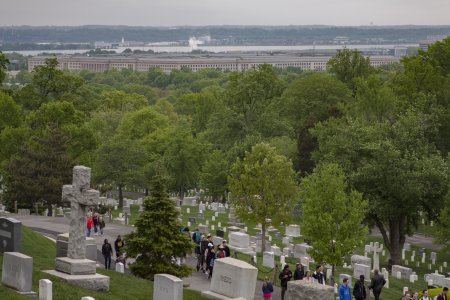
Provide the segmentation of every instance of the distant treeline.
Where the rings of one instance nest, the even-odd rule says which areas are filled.
[[[14,43],[4,43],[0,45],[0,51],[13,51],[36,50],[69,50],[78,49],[83,50],[90,49],[94,46],[90,44],[76,44],[72,43],[56,44],[47,44],[27,43],[18,42],[18,43],[12,42]]]
[[[352,43],[370,43],[368,44],[399,42],[414,43],[426,38],[431,35],[450,35],[450,25],[444,26],[389,26],[345,27],[313,26],[279,26],[275,27],[259,26],[214,26],[192,27],[140,27],[118,26],[89,26],[67,27],[55,27],[51,26],[41,27],[20,26],[14,27],[0,27],[0,44],[51,42],[70,43],[91,43],[95,41],[115,42],[120,41],[122,37],[129,41],[153,42],[174,41],[184,41],[193,36],[209,35],[223,45],[243,45],[260,44],[293,45],[297,44],[326,43],[339,36],[348,37]]]

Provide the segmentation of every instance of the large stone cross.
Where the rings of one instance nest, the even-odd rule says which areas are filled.
[[[379,242],[375,242],[374,245],[371,250],[373,251],[373,270],[377,269],[378,271],[380,267],[379,264],[379,255],[382,251],[383,250],[383,246],[381,243],[381,248]]]
[[[73,169],[73,181],[72,185],[63,185],[62,194],[62,200],[71,202],[70,226],[68,250],[67,257],[74,259],[85,259],[86,228],[87,230],[86,221],[87,206],[93,206],[98,204],[100,192],[90,188],[91,169],[84,166],[75,166]]]

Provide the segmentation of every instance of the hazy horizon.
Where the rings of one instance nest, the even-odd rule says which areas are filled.
[[[444,26],[449,25],[450,0],[431,0],[426,2],[422,0],[325,0],[314,2],[303,0],[240,0],[167,0],[163,1],[133,0],[124,1],[120,0],[80,0],[76,1],[64,0],[2,0],[2,15],[0,26],[77,26],[90,25],[171,27],[192,26],[414,26]]]

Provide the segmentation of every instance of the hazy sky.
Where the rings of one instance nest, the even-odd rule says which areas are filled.
[[[450,24],[450,0],[0,0],[0,26],[9,25],[63,25],[110,24],[154,26],[193,25],[221,25],[225,24],[248,25],[297,25],[316,24],[339,25],[369,25],[372,21],[373,25],[386,25],[421,24],[437,25]]]

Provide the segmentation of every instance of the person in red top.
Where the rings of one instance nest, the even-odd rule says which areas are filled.
[[[444,287],[443,289],[443,293],[440,294],[437,298],[437,300],[448,300],[448,287]]]
[[[94,224],[93,220],[91,216],[89,216],[87,220],[87,237],[90,237],[91,231],[94,225]]]

